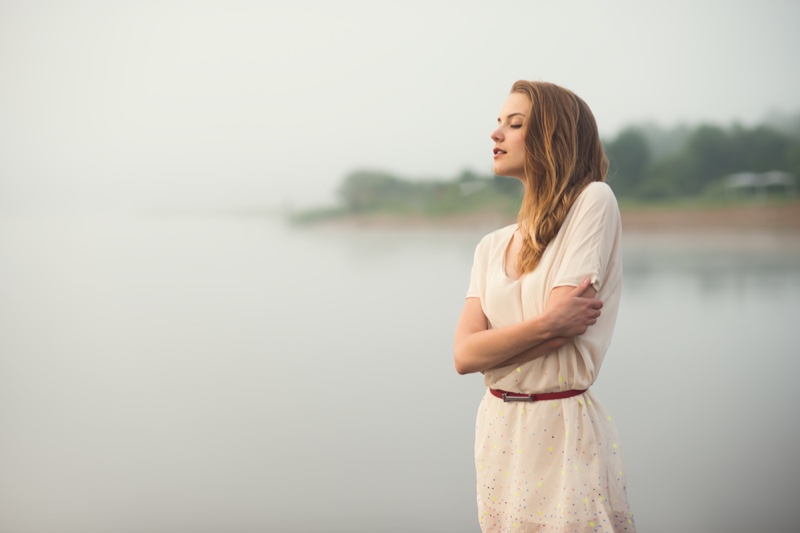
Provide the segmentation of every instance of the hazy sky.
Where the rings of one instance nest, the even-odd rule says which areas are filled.
[[[380,168],[411,177],[450,176],[467,167],[489,172],[491,160],[489,135],[510,85],[519,78],[553,81],[574,90],[592,106],[603,134],[610,137],[628,123],[653,120],[665,125],[706,121],[727,124],[736,119],[751,125],[771,111],[800,111],[800,72],[795,55],[800,48],[800,4],[793,0],[681,0],[658,3],[626,0],[426,1],[383,2],[350,0],[290,2],[196,1],[18,1],[0,1],[0,211],[51,209],[62,206],[310,204],[329,201],[345,173],[358,167]]]

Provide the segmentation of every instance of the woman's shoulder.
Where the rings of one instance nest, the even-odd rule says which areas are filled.
[[[594,181],[585,186],[578,197],[579,199],[583,198],[595,201],[611,201],[616,203],[616,198],[610,186],[606,182],[598,181]]]
[[[575,206],[578,210],[589,210],[596,209],[607,210],[609,209],[618,211],[618,203],[611,187],[605,182],[596,181],[588,184],[581,192],[576,199]]]

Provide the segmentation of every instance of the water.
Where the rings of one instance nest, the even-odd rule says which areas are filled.
[[[473,250],[482,232],[467,230],[379,230],[291,228],[277,219],[257,216],[139,215],[3,218],[0,223],[0,532],[413,532],[478,531],[472,458],[474,419],[483,389],[479,376],[457,376],[452,365],[452,335],[466,288]],[[757,247],[720,242],[626,239],[625,290],[614,342],[594,390],[614,415],[626,446],[630,498],[641,532],[790,531],[800,488],[800,464],[793,455],[800,445],[800,409],[792,390],[799,367],[795,335],[800,297],[800,253],[761,240]]]

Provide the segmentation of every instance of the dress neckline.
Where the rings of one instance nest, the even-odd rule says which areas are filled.
[[[506,265],[506,261],[507,255],[515,234],[518,228],[518,225],[515,225],[511,231],[510,236],[506,237],[505,243],[502,249],[501,260],[501,269],[504,279],[512,283],[521,281],[519,280],[525,275],[523,274],[516,278],[510,276],[507,272]]]

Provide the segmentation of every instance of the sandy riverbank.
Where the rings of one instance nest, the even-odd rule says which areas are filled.
[[[656,232],[679,233],[694,233],[698,232],[719,233],[739,233],[762,232],[782,234],[800,234],[800,201],[786,204],[746,205],[725,207],[705,208],[688,207],[682,208],[622,209],[623,228],[629,231],[651,233]]]
[[[800,253],[800,201],[788,204],[736,206],[709,208],[687,208],[622,209],[623,232],[627,243],[663,247],[675,247],[705,249],[728,249],[747,250],[756,253],[760,251],[776,251]]]
[[[782,204],[746,205],[723,207],[681,207],[621,208],[623,227],[626,232],[643,233],[741,233],[764,232],[784,234],[800,234],[800,202]],[[376,213],[360,215],[346,215],[317,221],[312,223],[327,226],[360,227],[431,227],[477,229],[500,227],[514,222],[515,216],[494,212],[484,212],[444,216],[400,215],[385,213]]]
[[[743,205],[720,207],[683,207],[621,208],[624,237],[629,242],[648,242],[654,245],[672,245],[679,244],[683,246],[759,249],[788,249],[800,251],[800,202],[779,204]],[[514,222],[516,217],[493,212],[432,217],[419,215],[397,215],[381,213],[353,216],[344,216],[313,223],[325,227],[416,230],[435,229],[478,231],[489,231]]]

